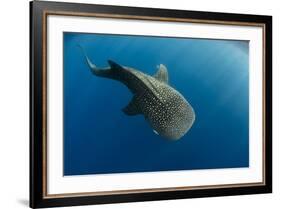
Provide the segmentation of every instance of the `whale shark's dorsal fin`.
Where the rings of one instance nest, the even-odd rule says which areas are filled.
[[[162,82],[167,83],[168,83],[168,72],[166,66],[162,64],[161,63],[158,67],[158,71],[156,73],[153,77]]]
[[[134,96],[130,102],[126,107],[122,109],[125,114],[127,115],[134,116],[132,115],[142,114],[142,113],[138,105],[138,102],[136,96]]]

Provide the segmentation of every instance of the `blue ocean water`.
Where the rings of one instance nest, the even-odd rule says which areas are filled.
[[[249,162],[249,58],[249,41],[219,40],[138,36],[75,33],[65,32],[64,38],[64,175],[75,175],[108,173],[141,172],[199,169],[249,167]],[[154,133],[142,115],[128,116],[121,111],[131,100],[132,94],[123,84],[117,81],[94,76],[90,71],[85,61],[83,54],[77,44],[83,47],[92,61],[99,67],[108,67],[107,60],[112,60],[122,65],[129,66],[151,75],[156,72],[156,66],[162,63],[168,68],[169,76],[169,84],[177,90],[185,97],[195,110],[196,119],[190,131],[178,141],[169,141]]]

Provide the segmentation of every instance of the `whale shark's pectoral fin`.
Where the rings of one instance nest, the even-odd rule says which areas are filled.
[[[136,97],[135,95],[128,105],[124,108],[122,110],[125,114],[131,116],[139,114],[143,114],[142,113],[139,107],[138,106],[138,102]]]
[[[166,66],[162,64],[160,64],[158,68],[158,70],[154,76],[154,78],[155,78],[160,81],[166,83],[168,83],[168,72]]]

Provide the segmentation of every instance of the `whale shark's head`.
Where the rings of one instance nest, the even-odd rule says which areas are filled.
[[[174,100],[166,105],[159,107],[163,110],[160,111],[165,114],[162,115],[156,112],[156,116],[152,118],[151,117],[150,123],[155,133],[167,139],[172,140],[177,140],[184,136],[189,130],[192,126],[195,120],[195,114],[193,109],[189,103],[180,95],[176,95],[176,101]]]

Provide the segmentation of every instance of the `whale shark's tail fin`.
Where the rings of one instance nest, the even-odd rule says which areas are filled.
[[[105,68],[100,68],[96,67],[96,65],[92,63],[88,56],[87,55],[84,49],[81,45],[77,44],[77,46],[81,49],[86,60],[87,64],[89,67],[92,73],[97,76],[109,78],[114,78],[112,70],[113,69],[109,67]]]

